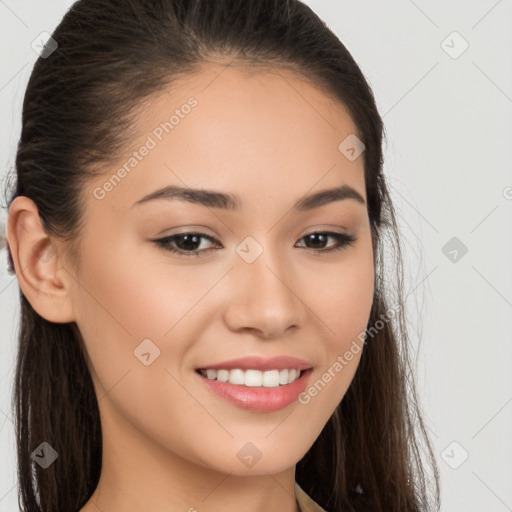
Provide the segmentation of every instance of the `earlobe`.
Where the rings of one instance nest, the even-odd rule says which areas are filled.
[[[18,196],[13,201],[9,209],[6,237],[12,257],[17,278],[23,293],[36,312],[46,320],[57,323],[65,323],[75,321],[71,298],[71,279],[66,279],[67,273],[62,271],[61,257],[58,253],[55,243],[46,232],[41,222],[36,204],[26,196]]]

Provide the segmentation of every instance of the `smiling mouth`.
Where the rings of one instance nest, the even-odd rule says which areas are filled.
[[[304,370],[294,369],[291,375],[287,375],[287,370],[277,370],[261,371],[248,369],[244,371],[240,369],[196,369],[195,372],[201,381],[210,391],[239,408],[261,413],[265,413],[277,411],[286,407],[297,401],[299,395],[304,392],[314,368]],[[269,373],[263,382],[263,373]]]
[[[195,371],[207,379],[247,387],[259,387],[274,388],[288,385],[302,377],[304,373],[311,370],[288,369],[276,370],[278,369],[263,371],[252,369],[206,369],[200,368]]]

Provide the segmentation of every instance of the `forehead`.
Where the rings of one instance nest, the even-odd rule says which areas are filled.
[[[124,165],[123,177],[109,194],[109,200],[129,207],[145,193],[170,184],[194,187],[237,189],[237,195],[254,194],[260,189],[289,194],[295,199],[317,185],[319,189],[346,184],[355,187],[365,198],[364,185],[363,156],[351,162],[338,148],[348,136],[360,135],[345,106],[297,74],[287,70],[273,70],[212,64],[174,82],[162,92],[145,100],[138,112],[134,122],[136,138],[114,167],[97,182],[101,184]],[[152,148],[142,156],[132,154],[145,146]]]
[[[304,136],[318,133],[318,137],[324,137],[329,133],[337,136],[351,133],[358,134],[358,130],[344,104],[316,85],[303,75],[288,69],[265,68],[261,65],[252,67],[229,64],[206,64],[194,73],[180,78],[173,82],[163,91],[147,99],[139,110],[137,123],[141,136],[145,133],[157,122],[168,119],[174,110],[179,111],[192,96],[197,103],[197,107],[193,107],[193,118],[196,122],[196,128],[203,128],[208,122],[210,128],[224,128],[233,130],[235,135],[241,136],[248,132],[259,134],[260,138],[267,134],[272,137],[284,126],[288,130],[281,135],[292,134],[297,135],[300,130]]]

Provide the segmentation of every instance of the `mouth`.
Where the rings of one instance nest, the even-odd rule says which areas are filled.
[[[228,383],[239,386],[252,387],[259,387],[274,388],[288,385],[302,377],[304,373],[313,369],[311,368],[303,370],[293,368],[277,370],[278,369],[264,371],[253,369],[213,369],[199,368],[194,371],[202,376],[210,380]]]
[[[263,374],[260,379],[258,372],[262,374],[267,373],[256,370],[229,370],[196,369],[195,372],[203,385],[217,398],[218,397],[239,408],[256,412],[273,412],[284,408],[298,401],[298,396],[306,389],[313,367],[305,370],[297,370],[296,375],[286,376],[286,372],[282,370],[271,370],[267,372],[271,374],[263,383]],[[280,381],[276,384],[276,372],[279,373]],[[226,372],[228,376],[227,380],[217,380],[226,378]]]

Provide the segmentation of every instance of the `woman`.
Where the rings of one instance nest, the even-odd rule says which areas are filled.
[[[367,82],[345,46],[308,7],[296,0],[80,0],[67,12],[33,69],[24,100],[21,138],[16,158],[17,186],[10,199],[7,232],[11,268],[20,283],[21,313],[15,396],[21,507],[27,511],[264,511],[421,511],[438,505],[437,470],[408,371],[407,340],[401,296],[401,256],[395,218],[382,169],[383,125]],[[384,238],[388,233],[395,246],[397,297],[393,302],[384,277]],[[420,448],[423,440],[434,479],[434,500],[430,500]]]

